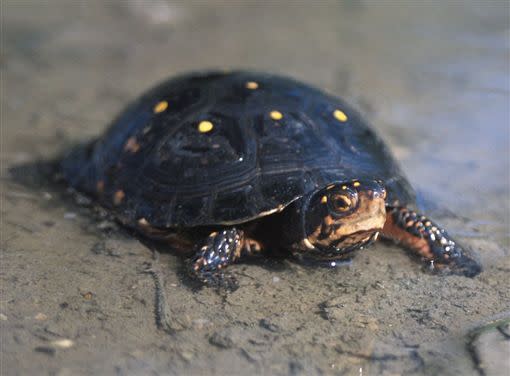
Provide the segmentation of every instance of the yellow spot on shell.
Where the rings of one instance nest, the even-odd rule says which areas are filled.
[[[114,193],[113,200],[114,205],[120,205],[125,196],[125,193],[121,190],[119,190]]]
[[[346,122],[348,119],[347,115],[342,111],[337,109],[333,113],[334,117],[341,122]]]
[[[328,199],[327,200],[327,196],[323,196],[321,199],[321,203],[323,204],[327,203]]]
[[[248,81],[247,83],[246,81],[245,87],[248,89],[254,90],[258,88],[258,86],[259,86],[257,82],[252,81]]]
[[[214,127],[212,123],[209,121],[201,121],[198,126],[198,129],[200,133],[205,133],[210,132],[213,128]]]
[[[355,187],[356,187],[360,186],[360,182],[356,181],[353,183],[354,188]]]
[[[168,108],[168,102],[166,101],[162,101],[158,103],[157,103],[154,108],[154,113],[160,113],[164,111]]]
[[[281,120],[283,118],[283,114],[280,112],[275,110],[270,112],[270,117],[274,120]]]

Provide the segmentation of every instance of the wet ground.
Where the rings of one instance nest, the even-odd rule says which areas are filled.
[[[509,37],[509,6],[507,2],[452,2],[440,6],[348,1],[303,5],[296,2],[260,3],[210,2],[73,2],[2,1],[1,100],[1,310],[1,375],[41,374],[64,375],[89,374],[272,374],[281,375],[508,374],[510,299],[508,284],[510,274]],[[228,295],[206,288],[194,292],[184,281],[181,258],[166,252],[156,253],[81,199],[77,200],[46,180],[33,163],[55,157],[68,146],[99,134],[117,111],[138,94],[165,77],[189,70],[242,68],[285,73],[338,94],[362,110],[388,142],[419,192],[421,205],[453,234],[478,253],[486,271],[475,278],[431,276],[397,247],[381,244],[358,254],[350,267],[332,270],[306,268],[289,261],[264,261],[233,267],[242,287]],[[163,317],[155,317],[156,292],[163,293],[158,308]],[[29,166],[9,172],[15,166]]]

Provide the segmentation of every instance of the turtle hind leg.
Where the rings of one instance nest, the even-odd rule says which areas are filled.
[[[191,262],[191,274],[201,282],[209,286],[216,287],[225,288],[229,290],[235,290],[238,286],[237,280],[229,273],[224,271],[227,266],[236,262],[243,257],[253,255],[258,253],[262,250],[262,246],[257,241],[247,237],[243,230],[231,227],[226,229],[211,233],[205,241],[205,243],[194,256]]]
[[[482,271],[482,267],[473,257],[470,252],[461,246],[448,235],[446,231],[428,218],[413,211],[405,207],[396,207],[387,207],[387,219],[382,232],[383,236],[392,240],[401,245],[426,261],[429,262],[432,269],[469,277],[474,277]]]

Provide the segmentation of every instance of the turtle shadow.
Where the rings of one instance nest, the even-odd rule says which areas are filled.
[[[200,247],[201,243],[198,243],[188,252],[177,251],[172,249],[172,245],[163,241],[151,239],[136,233],[132,235],[137,238],[144,246],[151,250],[153,254],[152,258],[155,262],[159,262],[159,254],[170,254],[178,257],[177,266],[175,272],[180,282],[187,288],[195,292],[209,287],[198,280],[192,273],[192,261],[194,256]],[[249,257],[231,265],[227,269],[227,273],[237,277],[245,277],[246,275],[243,270],[248,266],[258,266],[272,273],[282,272],[286,270],[288,266],[286,262],[290,256],[281,251],[264,252],[264,253]],[[234,288],[226,286],[215,286],[220,293],[223,290],[232,290]]]
[[[7,179],[24,187],[33,190],[39,190],[42,188],[52,189],[53,190],[59,187],[58,183],[59,159],[52,159],[50,160],[39,160],[12,165],[7,169],[8,175]]]
[[[195,278],[190,271],[192,258],[198,248],[195,247],[184,253],[173,248],[171,243],[160,240],[150,238],[122,224],[103,207],[95,203],[92,198],[77,191],[69,186],[62,176],[60,164],[62,155],[51,160],[38,160],[17,164],[8,168],[8,174],[5,179],[15,185],[36,193],[42,197],[46,194],[51,195],[51,200],[41,199],[39,203],[42,209],[47,208],[64,208],[68,213],[76,214],[85,221],[78,226],[87,233],[99,237],[98,244],[104,241],[113,235],[134,238],[144,245],[153,255],[147,259],[147,264],[153,264],[158,261],[158,254],[169,254],[176,257],[177,263],[176,271],[178,279],[188,288],[195,292],[207,287]],[[287,270],[289,257],[288,253],[278,250],[272,250],[243,260],[228,267],[228,272],[240,277],[247,276],[243,272],[244,266],[258,266],[272,273],[277,273]],[[97,248],[93,247],[92,252],[98,254]],[[116,254],[116,258],[122,256]],[[197,243],[196,247],[202,245]]]
[[[60,165],[63,154],[55,158],[44,160],[35,160],[10,166],[7,170],[7,175],[3,180],[7,182],[6,196],[8,200],[12,191],[12,198],[23,197],[23,193],[17,192],[24,189],[33,194],[40,208],[47,209],[63,208],[71,218],[77,216],[87,220],[80,224],[81,229],[90,234],[97,233],[104,235],[111,235],[112,231],[120,228],[115,223],[117,223],[113,216],[109,214],[107,210],[95,203],[92,198],[77,191],[69,186],[62,176]],[[102,227],[98,225],[108,220],[112,225]]]

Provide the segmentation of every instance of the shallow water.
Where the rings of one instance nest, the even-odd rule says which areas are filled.
[[[508,292],[510,229],[510,125],[509,6],[507,2],[450,2],[446,5],[396,5],[390,2],[323,2],[314,6],[282,1],[271,5],[227,2],[136,2],[82,3],[7,1],[2,4],[3,49],[1,54],[2,272],[2,374],[29,373],[87,374],[94,371],[107,373],[330,374],[386,373],[448,374],[477,372],[465,347],[469,330],[496,315],[506,316],[510,301]],[[156,263],[149,249],[111,222],[100,218],[39,179],[30,187],[16,183],[6,170],[13,166],[52,157],[73,143],[99,134],[114,114],[139,93],[170,74],[207,68],[246,68],[284,73],[338,94],[363,111],[388,142],[419,194],[420,204],[454,234],[479,253],[486,271],[475,279],[430,276],[394,246],[379,245],[355,258],[352,266],[334,271],[304,268],[289,262],[252,263],[235,268],[242,288],[227,297],[205,288],[195,292],[182,283],[180,258],[164,252]],[[176,334],[170,335],[157,328],[154,313],[154,275],[143,273],[150,261],[165,285],[166,303]],[[62,346],[62,338],[73,341],[70,347]]]

